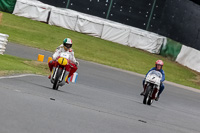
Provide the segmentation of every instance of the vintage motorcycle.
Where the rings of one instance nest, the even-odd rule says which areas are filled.
[[[157,96],[159,91],[161,82],[160,82],[162,78],[162,74],[159,71],[153,70],[149,72],[145,79],[145,88],[146,86],[143,102],[143,104],[151,105]]]
[[[53,69],[50,80],[53,85],[53,89],[58,90],[58,87],[61,86],[65,85],[66,81],[67,79],[68,81],[68,77],[70,69],[69,54],[65,52],[66,53],[62,52],[64,53],[61,53],[57,60],[55,67],[53,67]]]

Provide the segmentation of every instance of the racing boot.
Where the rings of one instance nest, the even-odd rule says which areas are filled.
[[[51,73],[48,77],[48,79],[51,79]]]
[[[159,99],[159,94],[155,99],[155,101],[158,101]]]
[[[140,95],[143,96],[145,95],[145,91],[143,91],[143,93],[142,91]]]

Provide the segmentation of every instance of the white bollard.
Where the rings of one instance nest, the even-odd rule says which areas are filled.
[[[0,53],[2,56],[5,51],[8,40],[6,39],[10,36],[9,35],[0,33]]]

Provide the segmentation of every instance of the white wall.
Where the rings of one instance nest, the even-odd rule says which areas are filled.
[[[38,1],[22,0],[17,0],[15,8],[13,14],[20,16],[22,16],[35,20],[46,22],[51,25],[54,25],[62,27],[71,30],[86,34],[97,37],[124,45],[131,46],[129,47],[134,47],[145,50],[149,52],[159,54],[160,52],[161,47],[165,42],[166,44],[166,37],[161,36],[157,34],[143,30],[133,27],[125,25],[112,21],[94,16],[82,13],[68,9],[62,9],[58,8],[45,4],[42,3]],[[49,13],[50,12],[49,22],[47,20]]]
[[[184,45],[183,44],[181,50],[176,59],[177,62],[194,70],[200,72],[200,51],[197,50],[193,48],[188,47]]]

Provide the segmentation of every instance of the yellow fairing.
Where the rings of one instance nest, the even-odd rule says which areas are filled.
[[[62,57],[58,59],[58,63],[61,65],[67,65],[68,62],[67,59],[66,59]]]

